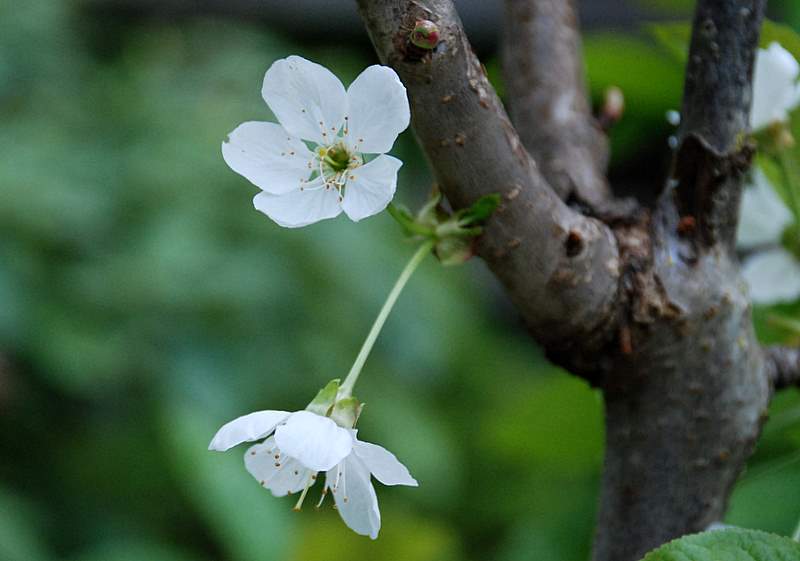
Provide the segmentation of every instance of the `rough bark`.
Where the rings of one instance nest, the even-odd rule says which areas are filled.
[[[591,115],[585,86],[580,37],[574,0],[506,0],[506,15],[503,33],[503,65],[507,104],[512,121],[531,156],[541,165],[542,173],[559,196],[566,200],[573,198],[592,206],[600,206],[610,195],[605,174],[608,157],[608,142]]]
[[[578,42],[570,5],[546,0],[509,0],[508,51],[530,49],[534,52],[508,53],[507,73],[512,76],[508,95],[526,150],[472,52],[450,0],[358,0],[362,16],[381,60],[395,68],[408,89],[415,131],[446,196],[455,208],[466,206],[482,194],[503,193],[504,205],[489,222],[479,252],[508,290],[534,336],[554,361],[602,389],[606,405],[607,446],[594,555],[595,561],[636,561],[652,548],[683,534],[700,530],[723,516],[730,490],[754,448],[774,384],[795,376],[791,360],[780,362],[777,354],[767,361],[754,336],[749,305],[732,245],[743,177],[751,158],[746,139],[753,63],[764,0],[699,0],[695,19],[683,108],[685,116],[672,172],[654,211],[637,209],[626,216],[603,215],[604,223],[581,214],[584,205],[568,206],[560,198],[569,190],[600,193],[568,170],[568,181],[553,158],[572,157],[571,166],[601,172],[604,162],[591,138],[573,139],[562,120],[551,115],[565,89],[582,96]],[[418,19],[430,20],[440,27],[440,42],[434,50],[409,47],[409,33]],[[577,104],[569,114],[581,126],[592,126],[587,108]]]
[[[752,70],[764,4],[761,0],[699,0],[696,10],[683,101],[684,116],[672,173],[651,221],[649,234],[651,254],[644,257],[643,272],[633,272],[633,284],[650,288],[632,291],[631,341],[633,352],[619,363],[605,390],[607,446],[595,555],[597,561],[639,558],[650,549],[677,536],[702,530],[723,516],[730,491],[752,450],[761,428],[771,392],[767,370],[753,331],[748,299],[744,293],[733,248],[743,178],[752,152],[745,142],[750,105]],[[645,312],[654,302],[664,311]]]

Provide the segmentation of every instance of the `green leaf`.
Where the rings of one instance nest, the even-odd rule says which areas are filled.
[[[472,206],[465,210],[461,211],[459,218],[460,225],[465,226],[475,224],[480,224],[486,221],[493,213],[500,204],[501,198],[499,194],[493,193],[482,197],[475,202]]]
[[[800,561],[800,544],[788,538],[760,531],[734,528],[712,531],[683,537],[667,544],[646,555],[642,561]]]

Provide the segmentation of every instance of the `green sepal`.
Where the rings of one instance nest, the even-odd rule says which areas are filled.
[[[336,402],[330,415],[331,419],[339,425],[345,428],[354,428],[363,407],[363,404],[354,397],[350,396]]]
[[[438,224],[445,214],[440,207],[442,196],[438,188],[434,187],[428,200],[418,213],[416,219],[421,224],[434,228]]]
[[[389,213],[403,228],[408,236],[415,237],[421,236],[425,238],[431,237],[434,232],[432,227],[423,223],[413,216],[413,215],[405,206],[390,203],[387,208]]]
[[[462,237],[447,237],[438,242],[434,249],[436,256],[443,266],[452,266],[462,264],[471,258],[474,254],[473,240]]]
[[[340,383],[340,379],[335,379],[330,381],[327,385],[318,392],[314,399],[310,402],[306,408],[306,410],[327,417],[334,405],[339,389]]]
[[[430,240],[434,242],[434,253],[443,265],[457,265],[465,262],[474,255],[474,246],[473,239],[483,232],[482,224],[487,221],[502,201],[499,194],[484,195],[469,207],[450,214],[445,211],[441,204],[442,195],[435,187],[427,202],[415,216],[407,209],[399,205],[390,204],[388,208],[390,214],[404,229],[407,235],[417,240]]]

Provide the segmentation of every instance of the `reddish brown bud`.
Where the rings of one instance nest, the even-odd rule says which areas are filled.
[[[418,20],[414,28],[409,37],[410,42],[415,46],[422,49],[431,50],[435,48],[439,42],[439,30],[435,23],[429,20]]]

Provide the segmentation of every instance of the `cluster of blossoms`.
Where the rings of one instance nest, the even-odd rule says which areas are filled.
[[[750,288],[753,301],[764,304],[796,300],[800,295],[800,235],[797,223],[798,219],[778,194],[762,169],[755,167],[752,173],[750,185],[743,193],[742,212],[737,238],[737,247],[749,253],[743,263],[743,275]],[[790,112],[800,104],[800,65],[791,54],[774,41],[767,49],[760,49],[757,54],[753,82],[753,97],[750,125],[755,134],[772,128],[778,135],[789,133],[784,128]],[[798,191],[798,185],[787,185],[787,189]]]
[[[299,510],[309,489],[315,484],[319,472],[325,472],[325,482],[319,504],[321,505],[328,492],[332,494],[339,513],[346,524],[357,533],[376,539],[381,525],[376,493],[371,482],[371,475],[385,485],[418,486],[417,482],[393,454],[380,446],[359,440],[354,427],[360,413],[361,403],[340,391],[339,380],[334,380],[321,390],[305,410],[293,412],[269,410],[255,412],[238,418],[224,425],[213,438],[209,446],[210,450],[225,451],[241,443],[264,440],[245,451],[245,466],[249,473],[265,488],[278,498],[300,491],[300,497],[295,508]]]
[[[386,66],[371,66],[364,70],[347,89],[328,69],[295,55],[275,62],[266,73],[261,94],[279,122],[246,122],[235,129],[221,147],[226,164],[263,190],[253,198],[255,207],[283,227],[300,227],[344,213],[355,222],[384,210],[394,195],[401,161],[387,154],[399,134],[409,126],[410,114],[406,91],[395,72]],[[245,452],[245,466],[249,473],[276,497],[300,493],[295,509],[299,510],[320,472],[326,477],[318,507],[330,491],[343,521],[355,532],[375,539],[381,526],[380,515],[372,477],[386,485],[417,486],[417,482],[395,456],[380,446],[360,440],[355,425],[362,408],[351,392],[369,352],[403,286],[434,243],[428,241],[417,252],[400,275],[343,385],[336,379],[323,388],[305,410],[293,412],[269,410],[250,413],[225,424],[212,439],[208,449],[223,452],[241,443],[259,441]]]

